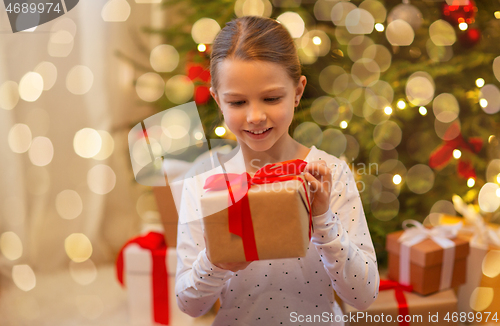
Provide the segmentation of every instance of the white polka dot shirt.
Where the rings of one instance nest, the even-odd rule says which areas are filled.
[[[191,222],[178,224],[177,254],[178,258],[175,290],[179,309],[192,316],[204,315],[220,297],[221,306],[213,325],[344,325],[334,316],[343,314],[334,296],[334,290],[343,301],[358,309],[366,309],[378,295],[379,276],[374,248],[368,229],[359,194],[352,174],[345,162],[313,146],[305,160],[307,162],[324,160],[333,172],[333,178],[330,209],[325,214],[313,217],[314,231],[305,257],[285,259],[254,261],[246,269],[234,272],[215,267],[207,258],[202,225],[199,219],[190,218]],[[207,175],[186,180],[179,215],[201,216],[200,198]],[[245,172],[231,170],[229,162],[224,165],[227,172]],[[221,173],[223,168],[219,167],[213,173]]]

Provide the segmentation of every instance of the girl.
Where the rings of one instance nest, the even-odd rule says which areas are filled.
[[[228,22],[215,39],[211,56],[211,94],[221,110],[228,128],[236,135],[239,146],[236,151],[242,154],[219,158],[221,165],[214,172],[254,173],[264,165],[299,158],[308,162],[305,175],[313,195],[311,203],[314,229],[306,257],[300,258],[220,264],[214,265],[207,256],[201,222],[199,197],[204,193],[203,187],[206,175],[186,181],[179,215],[190,216],[191,222],[178,225],[176,292],[179,309],[192,316],[199,316],[207,312],[219,297],[221,306],[213,325],[273,325],[315,322],[324,325],[343,325],[342,312],[334,297],[334,290],[342,300],[359,309],[365,309],[374,301],[378,293],[379,277],[375,254],[359,195],[351,172],[343,161],[314,147],[308,148],[295,141],[287,132],[306,85],[306,77],[301,75],[301,68],[294,42],[286,28],[273,19],[247,16]]]

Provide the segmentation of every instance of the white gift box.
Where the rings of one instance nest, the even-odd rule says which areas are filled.
[[[159,325],[154,319],[152,284],[152,258],[151,251],[144,249],[137,244],[130,244],[124,250],[124,263],[125,281],[128,294],[128,301],[130,321],[131,325],[138,326],[144,326]],[[193,318],[181,312],[177,306],[175,294],[175,278],[177,259],[175,247],[167,249],[166,259],[168,278],[169,315],[170,325],[191,325]]]

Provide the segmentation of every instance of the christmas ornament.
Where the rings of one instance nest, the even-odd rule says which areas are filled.
[[[423,21],[423,17],[422,14],[418,8],[410,4],[400,4],[393,8],[388,15],[387,20],[388,24],[395,20],[400,19],[405,21],[412,27],[414,31],[418,30],[421,26]]]
[[[194,97],[196,104],[205,104],[209,101],[210,97],[209,89],[211,77],[208,66],[209,66],[209,56],[207,51],[201,52],[195,50],[191,50],[187,55],[188,60],[186,65],[187,75],[195,84]]]
[[[466,1],[464,6],[464,1],[453,0],[445,2],[442,9],[443,18],[452,24],[456,24],[457,25],[463,22],[470,24],[474,22],[477,9],[473,0]]]
[[[459,36],[460,41],[462,45],[463,46],[467,48],[471,48],[479,42],[481,38],[481,32],[479,29],[475,28],[468,28],[464,33]]]
[[[453,139],[445,141],[446,142],[431,153],[429,161],[429,166],[432,168],[442,168],[447,165],[453,156],[453,151],[456,149],[464,150],[474,154],[479,152],[481,150],[483,143],[482,139],[478,137],[474,137],[470,138],[466,141],[460,132],[458,132],[458,136]],[[458,161],[457,171],[460,176],[466,179],[473,178],[475,180],[476,176],[474,168],[470,162],[465,160],[461,157]],[[459,127],[457,123],[453,123],[445,133],[445,139],[450,139],[446,135],[456,134]]]

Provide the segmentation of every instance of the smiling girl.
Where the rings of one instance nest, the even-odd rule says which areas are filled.
[[[294,159],[304,159],[307,163],[305,177],[313,194],[311,206],[314,228],[306,257],[236,263],[213,264],[206,252],[200,213],[200,202],[206,177],[186,183],[179,215],[194,216],[189,223],[179,224],[177,245],[178,261],[176,284],[177,302],[181,310],[192,316],[199,316],[207,312],[219,297],[221,306],[213,325],[287,325],[303,319],[306,325],[308,320],[325,325],[342,325],[341,310],[335,299],[333,290],[346,302],[359,309],[367,308],[375,299],[378,293],[379,277],[374,249],[354,179],[346,163],[314,146],[307,148],[293,139],[288,131],[307,82],[306,77],[301,75],[301,68],[294,42],[287,30],[277,20],[247,15],[227,23],[215,39],[211,56],[211,94],[218,104],[228,128],[236,136],[239,146],[236,150],[241,153],[242,160],[225,158],[220,159],[224,172],[246,172],[253,174],[264,165]]]

